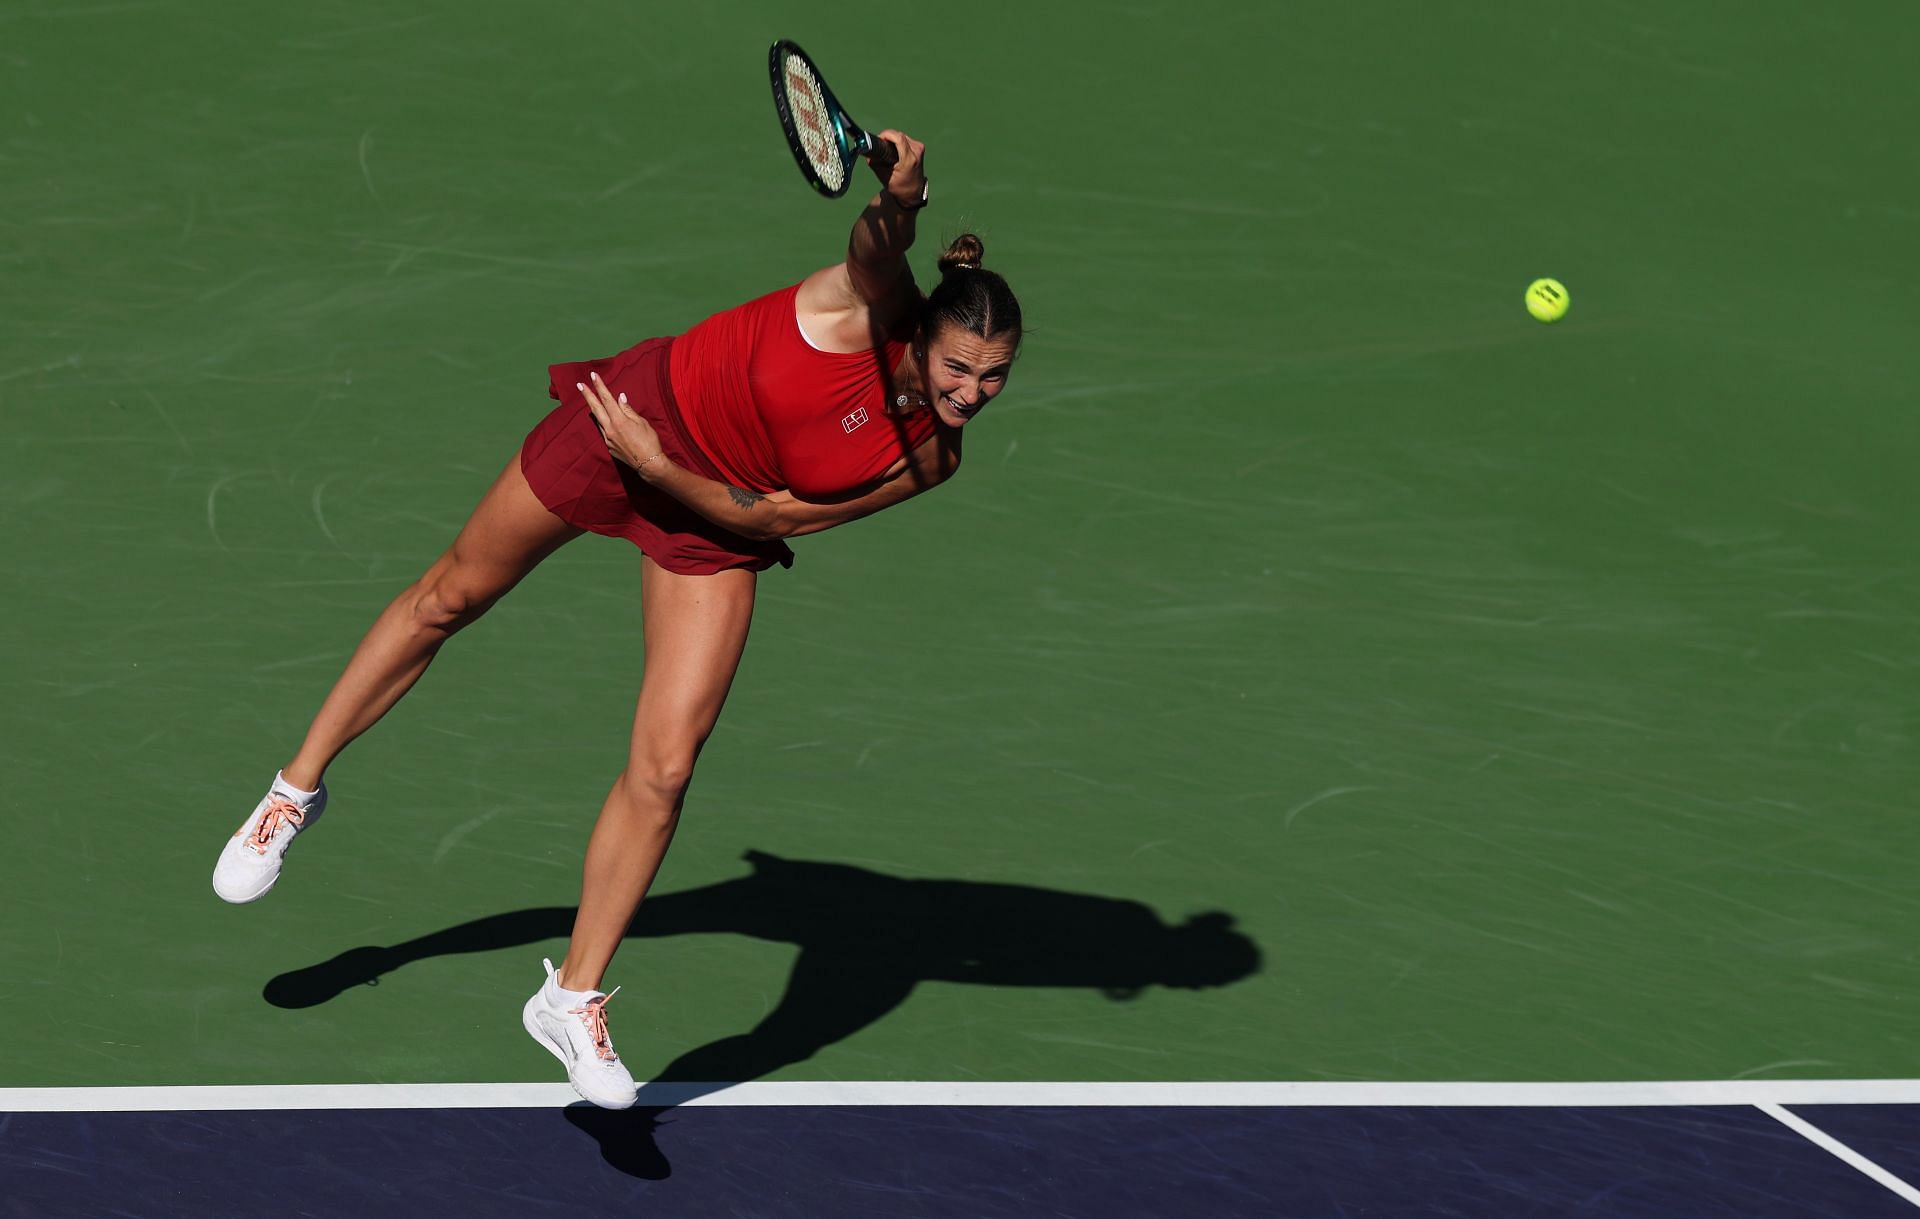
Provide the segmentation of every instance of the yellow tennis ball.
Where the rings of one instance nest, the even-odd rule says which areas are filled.
[[[1540,278],[1532,282],[1526,290],[1525,301],[1527,309],[1534,318],[1543,323],[1552,323],[1564,316],[1569,306],[1570,297],[1564,285],[1551,278]]]

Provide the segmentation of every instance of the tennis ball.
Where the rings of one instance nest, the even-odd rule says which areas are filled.
[[[1552,323],[1564,316],[1569,306],[1570,298],[1566,288],[1553,278],[1540,278],[1532,282],[1526,290],[1525,301],[1528,312],[1541,323]]]

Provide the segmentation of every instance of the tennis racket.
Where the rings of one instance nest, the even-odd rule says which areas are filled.
[[[893,146],[870,135],[850,117],[827,86],[815,64],[797,44],[787,39],[774,43],[769,54],[771,85],[778,116],[794,157],[807,181],[824,196],[837,199],[849,190],[855,156],[865,156],[884,166],[896,156]]]

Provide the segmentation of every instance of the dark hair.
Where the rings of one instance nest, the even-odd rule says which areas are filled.
[[[942,277],[926,300],[921,319],[922,329],[929,339],[944,325],[955,325],[983,338],[993,339],[1011,335],[1017,347],[1023,329],[1020,305],[1002,275],[983,268],[984,244],[974,233],[964,233],[950,243],[937,262]]]

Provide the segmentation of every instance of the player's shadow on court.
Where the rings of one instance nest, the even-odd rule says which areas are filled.
[[[800,951],[781,1001],[754,1028],[687,1050],[658,1071],[642,1095],[642,1106],[622,1113],[579,1107],[567,1110],[568,1120],[597,1137],[609,1162],[628,1173],[658,1179],[669,1170],[650,1134],[662,1109],[729,1082],[753,1080],[800,1061],[882,1019],[925,981],[972,982],[993,986],[1084,987],[1127,1001],[1151,985],[1192,989],[1228,985],[1259,970],[1260,952],[1225,913],[1205,913],[1170,926],[1139,902],[1020,885],[897,878],[850,865],[788,860],[751,850],[749,876],[646,899],[627,936],[731,933],[798,945]],[[282,1008],[310,1008],[422,958],[514,948],[566,938],[575,909],[555,906],[521,910],[477,919],[391,946],[352,948],[331,960],[274,977],[263,989],[267,1001]],[[623,1057],[634,1067],[644,1032],[627,1016]]]

